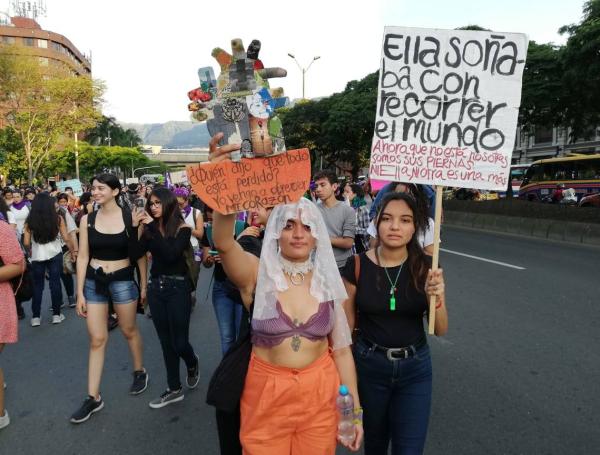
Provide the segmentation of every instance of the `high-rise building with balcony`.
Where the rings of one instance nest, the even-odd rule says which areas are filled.
[[[64,64],[75,76],[91,76],[91,58],[81,53],[69,39],[62,35],[54,32],[43,30],[36,20],[28,17],[10,17],[6,15],[0,15],[0,46],[6,46],[12,52],[19,53],[20,49],[26,49],[27,55],[38,56],[41,65]],[[0,111],[0,128],[3,128],[3,117]]]

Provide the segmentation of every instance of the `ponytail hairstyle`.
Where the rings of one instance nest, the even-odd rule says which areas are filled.
[[[415,199],[410,193],[402,193],[392,192],[385,195],[381,202],[379,210],[376,218],[377,240],[377,247],[380,243],[380,236],[379,229],[381,222],[381,216],[384,212],[388,204],[393,201],[404,201],[413,213],[413,223],[415,232],[407,245],[409,270],[413,281],[412,284],[417,291],[423,293],[429,267],[426,255],[418,241],[418,234],[423,232],[427,225],[423,225],[422,219],[419,215],[419,209]]]

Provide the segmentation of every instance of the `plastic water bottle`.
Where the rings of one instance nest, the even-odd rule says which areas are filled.
[[[340,440],[345,443],[352,443],[355,437],[354,422],[353,424],[354,416],[354,407],[353,398],[345,385],[341,385],[339,389],[339,394],[337,398],[336,403],[339,415],[338,428],[338,436]]]

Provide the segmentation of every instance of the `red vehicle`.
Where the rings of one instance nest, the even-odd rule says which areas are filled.
[[[600,208],[600,192],[598,193],[590,194],[590,195],[583,197],[580,201],[578,205],[581,207],[595,207]]]

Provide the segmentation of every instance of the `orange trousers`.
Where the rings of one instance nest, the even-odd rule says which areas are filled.
[[[337,412],[335,403],[340,383],[338,372],[330,352],[326,352],[306,368],[293,369],[270,364],[252,354],[241,401],[241,425],[240,438],[244,455],[334,455],[336,447],[337,421]]]

